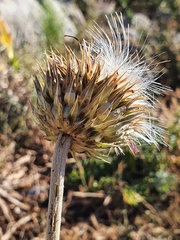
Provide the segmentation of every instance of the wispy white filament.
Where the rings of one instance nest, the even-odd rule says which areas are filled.
[[[130,46],[129,33],[129,26],[125,28],[122,15],[117,13],[108,17],[106,16],[107,21],[109,29],[109,31],[106,31],[102,28],[95,22],[95,25],[88,32],[93,40],[93,50],[95,54],[99,54],[102,62],[104,66],[102,73],[102,78],[107,75],[111,75],[113,72],[118,71],[118,74],[123,76],[127,80],[123,83],[119,82],[119,90],[126,84],[128,86],[133,85],[133,93],[128,98],[134,98],[139,95],[143,96],[140,101],[136,100],[132,105],[139,106],[139,108],[143,108],[146,109],[144,117],[140,117],[136,127],[136,131],[132,131],[131,135],[127,130],[123,130],[123,125],[119,130],[124,138],[125,138],[127,133],[127,143],[131,142],[132,140],[140,144],[142,142],[146,142],[149,144],[153,143],[157,146],[159,142],[165,144],[163,136],[164,130],[152,123],[153,121],[158,122],[158,119],[151,117],[152,109],[155,110],[154,106],[157,99],[153,96],[161,93],[168,88],[155,81],[163,74],[155,69],[159,64],[155,64],[153,58],[146,61],[142,55],[144,51],[142,47],[139,54],[136,49],[133,54]],[[133,129],[134,125],[132,127],[131,123],[124,128]],[[116,150],[121,152],[118,146]],[[133,148],[133,144],[127,144],[129,145]],[[124,133],[122,134],[122,130]]]

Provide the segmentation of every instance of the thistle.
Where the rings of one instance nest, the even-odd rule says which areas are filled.
[[[66,155],[69,151],[76,159],[76,153],[85,153],[87,156],[104,160],[109,153],[114,150],[118,154],[123,152],[124,147],[128,146],[131,151],[135,154],[139,151],[137,146],[144,142],[156,144],[164,142],[162,133],[162,129],[154,124],[157,120],[151,116],[156,101],[154,95],[161,93],[166,88],[156,82],[160,73],[153,70],[153,62],[144,61],[141,55],[136,52],[131,55],[130,50],[129,35],[124,26],[122,16],[117,14],[106,19],[109,27],[109,35],[97,24],[87,33],[93,38],[91,43],[84,40],[80,46],[80,59],[71,49],[66,48],[67,54],[67,58],[53,52],[50,55],[46,54],[46,69],[40,68],[39,76],[35,78],[34,82],[37,94],[37,105],[33,109],[39,125],[45,134],[45,138],[52,141],[56,141],[56,144],[51,175],[51,179],[50,196],[47,230],[47,239],[59,239],[60,220],[55,218],[58,208],[55,204],[63,193],[63,183],[59,184],[64,175]],[[62,173],[62,160],[64,165]]]

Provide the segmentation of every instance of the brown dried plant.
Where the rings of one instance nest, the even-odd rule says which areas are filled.
[[[71,49],[66,48],[67,54],[67,59],[59,53],[51,52],[51,55],[46,54],[46,69],[40,68],[40,75],[36,77],[34,82],[37,94],[37,104],[33,109],[39,125],[45,134],[45,138],[52,141],[56,141],[56,145],[54,153],[51,175],[50,197],[49,204],[47,226],[47,235],[46,240],[59,239],[60,233],[61,213],[63,194],[63,181],[65,170],[65,163],[68,151],[76,158],[76,153],[84,153],[90,157],[105,160],[107,155],[113,150],[118,154],[123,152],[124,147],[129,146],[130,150],[135,154],[139,151],[137,146],[144,142],[156,144],[164,142],[162,133],[162,129],[154,123],[158,121],[150,115],[155,109],[156,95],[167,89],[156,81],[159,75],[155,70],[155,66],[153,60],[145,61],[142,55],[143,51],[130,53],[129,33],[124,26],[122,15],[116,14],[107,19],[110,32],[109,36],[97,23],[89,32],[93,41],[90,43],[84,40],[80,46],[81,57],[79,59]]]

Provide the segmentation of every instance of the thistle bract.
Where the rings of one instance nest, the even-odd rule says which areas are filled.
[[[84,40],[80,46],[80,57],[77,57],[73,51],[67,48],[67,59],[60,54],[52,53],[46,56],[46,69],[40,69],[40,74],[34,81],[37,93],[37,104],[34,108],[34,113],[37,117],[40,128],[44,131],[48,140],[56,141],[58,134],[62,133],[72,136],[72,141],[71,152],[75,157],[75,153],[86,153],[89,157],[101,158],[109,152],[114,149],[117,154],[122,153],[125,146],[129,146],[130,150],[134,153],[138,152],[137,146],[143,142],[158,144],[158,142],[163,142],[162,129],[152,123],[158,121],[151,116],[151,112],[154,111],[154,93],[157,94],[163,91],[164,87],[155,81],[159,75],[152,68],[153,64],[145,61],[135,52],[134,54],[130,53],[129,39],[128,30],[125,29],[121,15],[116,14],[107,19],[109,28],[108,35],[97,23],[89,32],[93,40],[90,44]]]

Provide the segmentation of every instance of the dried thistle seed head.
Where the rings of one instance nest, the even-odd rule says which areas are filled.
[[[67,59],[60,54],[56,54],[46,55],[46,69],[40,69],[40,76],[36,77],[34,81],[37,93],[37,104],[34,108],[34,113],[38,120],[40,128],[46,133],[46,139],[55,141],[60,132],[72,136],[72,145],[71,149],[73,156],[76,153],[86,153],[89,157],[103,158],[103,153],[113,149],[118,153],[123,153],[123,147],[128,146],[133,153],[137,153],[138,149],[136,145],[142,142],[153,143],[156,145],[160,142],[164,143],[162,133],[163,130],[152,123],[158,120],[150,117],[152,110],[154,110],[154,95],[162,92],[165,88],[156,81],[158,74],[152,70],[153,63],[149,64],[140,58],[137,52],[130,56],[129,43],[129,36],[125,29],[121,15],[116,14],[107,19],[111,35],[107,35],[105,31],[96,24],[89,32],[93,39],[93,44],[84,41],[80,47],[81,57],[79,58],[75,55],[73,51],[67,48]]]

